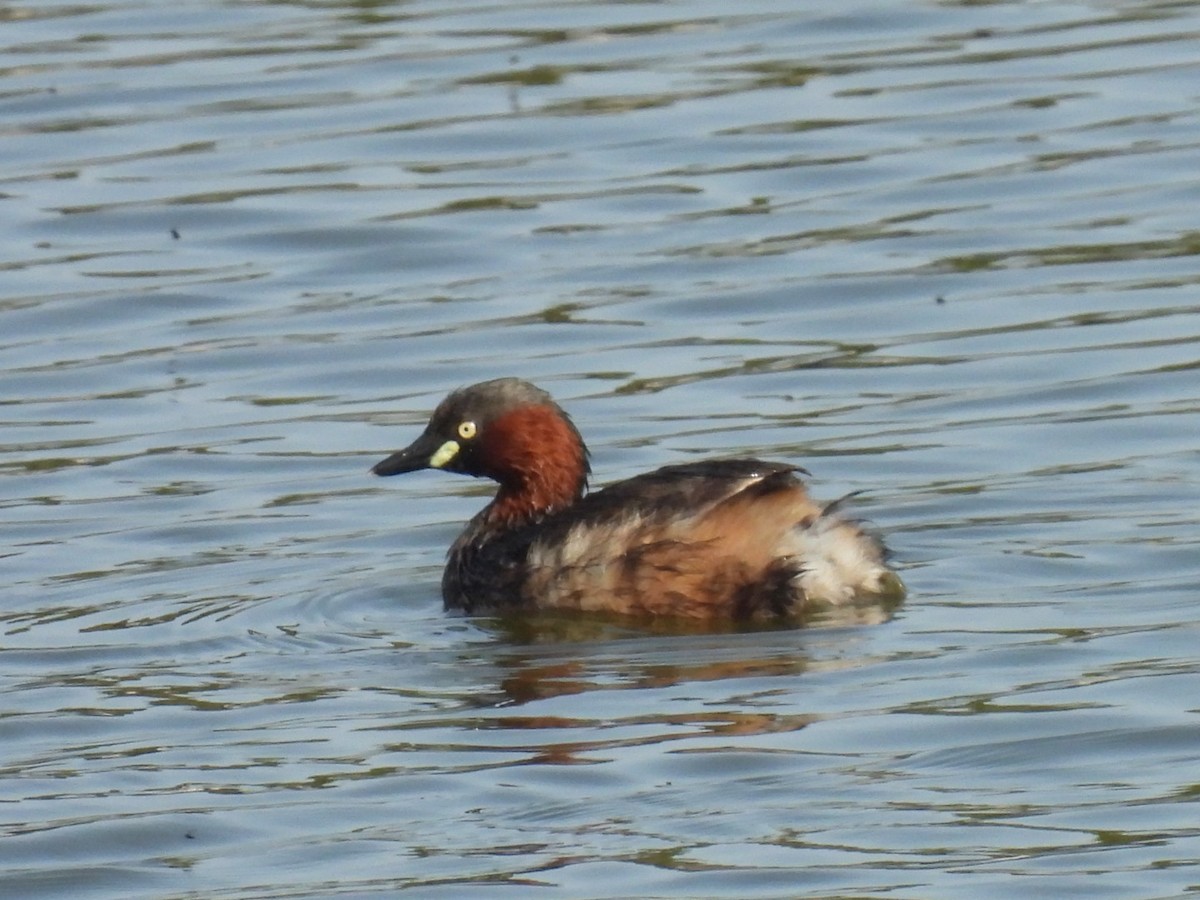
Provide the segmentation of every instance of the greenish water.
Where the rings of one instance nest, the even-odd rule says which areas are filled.
[[[0,8],[0,522],[0,886],[5,897],[235,898],[404,897],[735,898],[1185,897],[1200,886],[1200,536],[1200,174],[1200,3],[409,3],[61,2]],[[538,381],[566,405],[590,442],[599,483],[705,454],[754,453],[804,464],[820,497],[864,490],[863,509],[889,538],[911,595],[887,622],[833,621],[805,630],[695,635],[572,622],[524,628],[446,616],[437,593],[443,552],[488,488],[434,473],[382,482],[367,467],[410,439],[449,388],[510,373]]]

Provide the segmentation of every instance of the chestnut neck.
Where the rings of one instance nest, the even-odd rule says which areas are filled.
[[[499,491],[484,513],[487,523],[495,527],[510,528],[533,522],[575,504],[584,494],[590,469],[587,450],[577,430],[563,411],[551,403],[522,407],[502,415],[486,425],[483,443],[484,474],[500,483]]]

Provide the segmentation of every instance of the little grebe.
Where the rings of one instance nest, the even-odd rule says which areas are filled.
[[[710,619],[758,619],[800,615],[812,604],[841,605],[862,598],[903,596],[903,583],[886,565],[886,551],[881,542],[840,511],[841,500],[823,506],[810,499],[793,465],[743,458],[721,459],[667,466],[587,494],[588,450],[569,416],[543,390],[516,378],[501,378],[457,390],[440,402],[423,433],[411,445],[376,464],[371,471],[382,477],[431,468],[492,479],[500,484],[495,498],[473,518],[450,548],[442,585],[445,607],[469,613],[523,609],[563,609]]]

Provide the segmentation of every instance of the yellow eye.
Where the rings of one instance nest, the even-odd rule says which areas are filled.
[[[477,432],[477,427],[474,421],[465,421],[459,424],[457,431],[460,438],[467,440],[474,438]]]

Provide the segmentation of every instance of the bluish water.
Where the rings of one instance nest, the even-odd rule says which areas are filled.
[[[1200,5],[1193,3],[449,3],[45,2],[0,8],[0,210],[0,566],[0,886],[12,898],[692,897],[1188,897],[1199,883],[1200,659],[1200,299]],[[893,545],[911,596],[888,622],[833,621],[805,630],[703,635],[567,621],[526,628],[446,616],[437,592],[443,552],[488,486],[432,473],[381,482],[366,468],[411,438],[449,388],[507,373],[534,379],[567,405],[589,441],[599,482],[706,454],[751,453],[803,463],[822,498],[862,489],[864,509]]]

